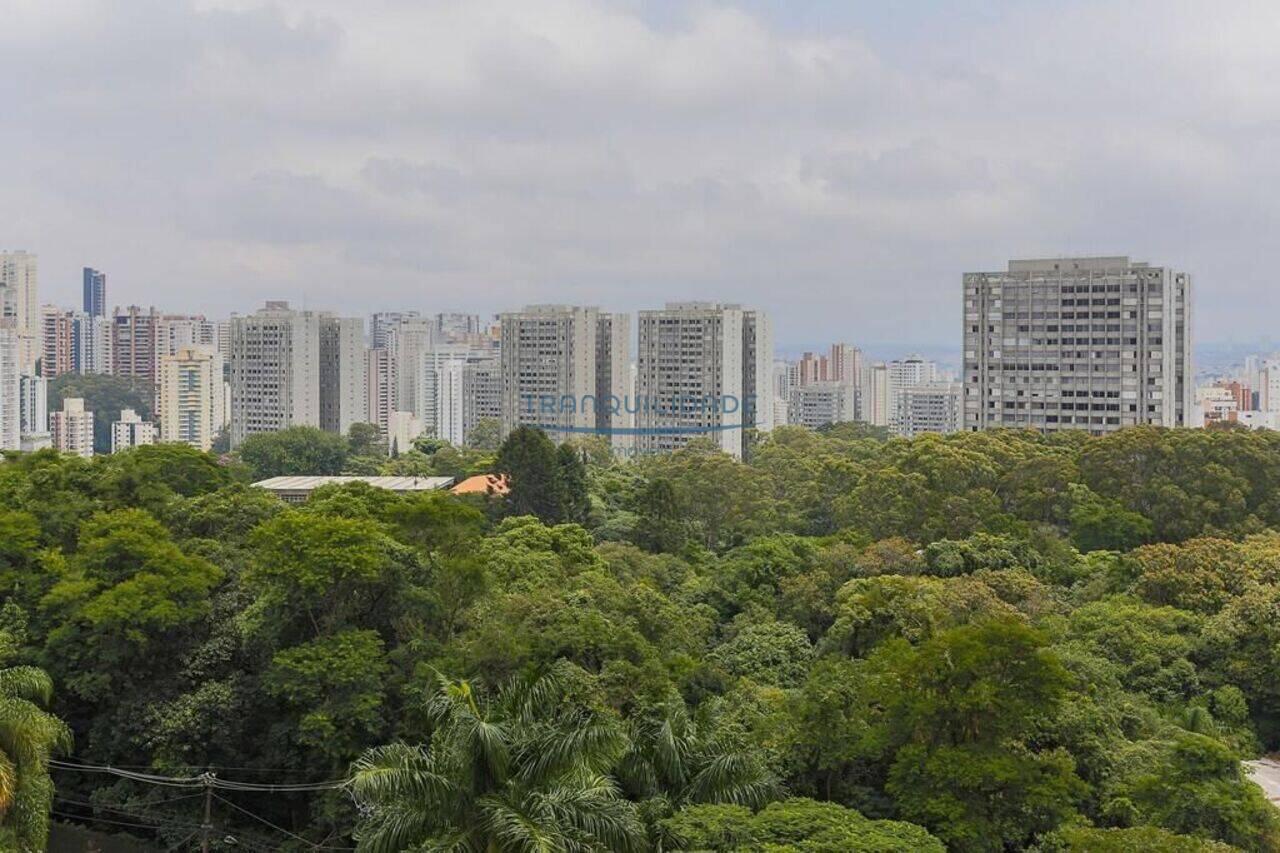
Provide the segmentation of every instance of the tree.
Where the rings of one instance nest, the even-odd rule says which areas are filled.
[[[298,426],[272,433],[261,433],[249,436],[240,445],[237,451],[240,458],[251,470],[256,480],[285,475],[337,475],[342,473],[348,454],[347,441],[341,436],[308,426]]]
[[[1066,692],[1069,677],[1040,634],[1018,621],[991,619],[946,631],[913,650],[888,649],[888,656],[902,655],[891,664],[899,680],[888,721],[889,733],[903,744],[894,757],[886,789],[893,796],[903,817],[927,826],[955,850],[996,850],[1024,847],[1037,834],[1051,830],[1073,811],[1073,803],[1084,795],[1085,787],[1075,774],[1072,757],[1062,749],[1037,749],[1031,738],[1041,721],[1052,717]]]
[[[469,448],[486,451],[497,451],[501,444],[501,423],[497,419],[485,418],[477,421],[468,433],[466,442]]]
[[[382,458],[387,455],[387,443],[381,431],[374,423],[354,423],[349,427],[347,439],[349,456],[358,457],[373,457]]]
[[[585,463],[579,452],[573,445],[566,443],[560,446],[557,451],[559,489],[561,493],[563,504],[563,516],[561,520],[581,524],[586,522],[590,507]]]
[[[757,850],[761,849],[795,851],[799,853],[839,853],[843,851],[873,851],[877,853],[942,853],[945,849],[941,842],[922,827],[898,821],[871,820],[856,811],[837,804],[802,798],[793,798],[771,803],[757,813],[737,805],[697,805],[687,807],[663,822],[663,827],[682,849],[717,851]]]
[[[71,750],[71,732],[64,723],[46,711],[53,692],[52,680],[41,669],[25,666],[6,666],[15,654],[16,639],[8,632],[0,632],[0,844],[4,849],[35,853],[46,849],[49,825],[49,813],[53,803],[54,787],[48,771],[48,762],[53,754]]]
[[[667,479],[655,479],[646,486],[639,499],[639,518],[636,529],[636,543],[647,550],[657,553],[680,553],[686,544],[688,536],[687,526],[680,513],[675,490]]]
[[[439,678],[439,687],[425,710],[433,728],[429,743],[419,746],[397,743],[369,750],[354,764],[351,789],[368,813],[356,830],[359,850],[391,853],[419,846],[435,849],[533,851],[581,849],[640,850],[643,838],[634,806],[623,799],[609,772],[624,750],[626,738],[618,720],[575,699],[576,673],[570,665],[558,665],[549,671],[490,690],[480,683]]]
[[[556,447],[540,429],[524,426],[513,431],[504,442],[499,452],[495,465],[498,471],[507,475],[510,490],[506,498],[507,514],[512,515],[534,515],[546,523],[553,524],[567,519],[567,511],[563,477],[563,466]]]

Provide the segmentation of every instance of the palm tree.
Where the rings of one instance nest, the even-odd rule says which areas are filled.
[[[664,705],[629,720],[628,747],[617,767],[626,794],[640,801],[640,809],[652,848],[662,850],[676,841],[661,830],[660,821],[685,805],[700,803],[735,804],[757,809],[781,794],[781,785],[755,752],[748,750],[719,718],[717,703],[708,700],[691,715],[683,700],[674,696]]]
[[[42,670],[33,667],[17,666],[0,669],[0,846],[25,851],[43,851],[46,847],[54,787],[48,773],[48,761],[55,750],[69,750],[71,742],[70,730],[61,720],[43,710],[52,696],[52,681]],[[0,634],[0,663],[10,659],[14,645],[8,634]]]
[[[635,850],[643,847],[643,834],[634,805],[625,800],[609,772],[626,750],[626,736],[616,719],[569,701],[567,689],[575,668],[563,661],[539,677],[514,681],[493,692],[478,683],[440,678],[440,688],[426,708],[434,731],[428,745],[396,743],[367,751],[354,765],[351,787],[364,815],[356,834],[359,850],[374,853],[406,850],[493,853],[500,851],[556,851]]]

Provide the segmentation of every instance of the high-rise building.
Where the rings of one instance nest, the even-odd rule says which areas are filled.
[[[663,309],[640,312],[638,367],[635,392],[636,448],[642,452],[677,450],[698,435],[709,438],[721,449],[741,458],[744,451],[744,430],[752,427],[766,431],[773,426],[773,344],[768,318],[760,312],[743,310],[741,306],[699,302],[670,303]]]
[[[320,426],[320,316],[314,313],[291,310],[287,302],[268,301],[265,307],[250,315],[233,317],[231,321],[230,350],[231,403],[230,434],[232,448],[236,447],[250,435],[304,425]]]
[[[502,367],[500,358],[495,357],[466,364],[463,371],[463,399],[465,408],[463,442],[469,442],[473,428],[482,421],[493,421],[501,424],[503,399],[502,386]]]
[[[114,453],[145,445],[155,444],[157,431],[154,423],[144,421],[131,407],[121,410],[119,419],[111,424],[111,452]]]
[[[19,381],[19,405],[20,433],[23,437],[40,436],[48,437],[49,428],[48,397],[48,380],[41,376],[22,375]]]
[[[208,452],[228,420],[225,402],[222,356],[209,348],[187,347],[161,359],[157,414],[160,424],[161,441],[184,443]]]
[[[467,428],[466,419],[465,386],[465,375],[466,361],[453,359],[446,362],[439,372],[439,379],[436,391],[437,397],[437,425],[436,436],[456,446],[465,445]]]
[[[42,354],[40,306],[38,292],[37,256],[23,251],[0,251],[0,319],[8,318],[14,320],[17,339],[17,355],[19,372],[29,374],[36,374],[36,363]]]
[[[629,338],[627,315],[603,313],[598,308],[555,305],[538,305],[501,315],[501,359],[503,383],[502,425],[504,435],[522,425],[540,426],[557,442],[585,433],[607,434],[618,447],[624,445],[628,436],[613,431],[622,427],[622,407],[627,389],[614,384],[625,382],[627,350],[618,348],[618,341]]]
[[[124,309],[116,308],[112,320],[112,373],[118,376],[136,377],[152,383],[156,381],[160,356],[165,352],[161,342],[162,318],[154,307],[145,310],[137,306],[130,306]]]
[[[807,385],[828,380],[829,366],[827,356],[816,354],[812,352],[805,352],[797,364],[798,372],[798,384]]]
[[[964,274],[964,427],[972,431],[996,426],[1045,430],[1080,429],[1099,434],[1142,423],[1174,427],[1188,425],[1191,406],[1191,280],[1188,274],[1115,256],[1010,261],[1006,271]]]
[[[888,365],[882,361],[864,365],[858,396],[859,419],[874,426],[888,427],[890,420],[890,385]]]
[[[76,371],[74,322],[77,312],[67,311],[52,305],[41,306],[42,344],[41,375],[50,378]]]
[[[787,423],[815,429],[837,423],[856,420],[856,389],[853,384],[831,381],[824,381],[796,386],[791,389]]]
[[[0,318],[0,450],[19,450],[21,434],[20,374],[19,365],[19,337],[16,320],[11,318]]]
[[[386,347],[373,347],[366,352],[367,376],[366,383],[368,398],[367,406],[369,422],[377,426],[384,435],[389,435],[391,413],[398,410],[397,397],[397,364],[392,351]]]
[[[73,371],[82,374],[110,374],[113,368],[114,339],[113,318],[100,316],[90,316],[81,312],[76,312],[72,316]]]
[[[85,266],[83,270],[83,313],[91,317],[104,317],[106,313],[106,273]]]
[[[417,399],[424,380],[422,372],[423,358],[436,342],[436,325],[433,319],[410,315],[399,318],[384,335],[385,340],[393,352],[396,362],[397,390],[397,402],[401,410],[414,412],[418,417],[427,420],[424,416],[428,409],[433,407],[433,402]]]
[[[420,312],[414,311],[404,312],[390,311],[372,313],[370,320],[370,347],[375,348],[392,348],[394,331],[402,320],[420,319]]]
[[[41,375],[50,378],[67,373],[90,374],[110,373],[113,368],[111,356],[113,349],[113,318],[93,316],[81,311],[65,310],[49,304],[41,307],[42,338]]]
[[[901,411],[900,398],[903,389],[909,386],[935,382],[939,376],[936,363],[925,359],[918,355],[911,355],[903,359],[896,359],[887,363],[887,378],[886,403],[888,418],[888,425],[894,434],[899,434],[899,418]]]
[[[94,456],[94,413],[85,409],[85,404],[83,398],[64,398],[62,410],[50,413],[50,431],[52,435],[52,445],[59,451],[87,458]]]
[[[947,434],[959,431],[962,427],[963,384],[955,382],[930,381],[903,387],[898,394],[898,412],[895,434],[908,438],[927,433]]]
[[[160,319],[158,338],[160,356],[173,355],[180,349],[192,347],[217,348],[217,322],[206,319],[203,315],[163,315]]]
[[[340,317],[321,313],[319,322],[320,342],[320,425],[322,429],[344,435],[348,433],[352,424],[369,422],[368,393],[368,370],[363,319],[358,317]]]
[[[828,360],[829,380],[855,386],[861,381],[863,360],[861,349],[846,343],[836,343],[831,346],[831,350]]]

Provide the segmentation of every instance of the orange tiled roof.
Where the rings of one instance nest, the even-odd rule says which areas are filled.
[[[506,495],[509,491],[506,475],[499,474],[483,474],[470,477],[460,482],[451,489],[452,494],[479,494]]]

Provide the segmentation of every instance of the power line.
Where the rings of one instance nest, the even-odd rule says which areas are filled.
[[[221,796],[213,795],[215,799],[275,830],[284,834],[295,840],[299,841],[310,846],[312,850],[323,850],[352,851],[357,848],[341,846],[331,846],[311,841],[271,822],[257,814]]]
[[[108,765],[88,765],[55,759],[51,759],[48,765],[56,769],[109,775],[147,784],[189,789],[203,789],[207,787],[230,791],[274,793],[309,792],[338,789],[346,786],[350,780],[346,779],[286,784],[266,784],[224,779],[217,777],[208,778],[204,775],[188,777],[171,777],[128,770]]]

